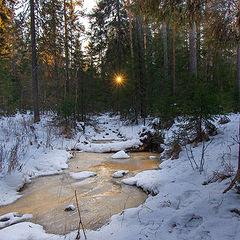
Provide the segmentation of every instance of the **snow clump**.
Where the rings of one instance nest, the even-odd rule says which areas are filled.
[[[81,180],[91,177],[98,175],[94,172],[87,171],[83,171],[81,172],[71,172],[70,175],[71,177],[78,180]]]
[[[127,170],[120,170],[116,172],[111,176],[114,178],[120,178],[129,173],[129,171]]]
[[[120,151],[119,151],[113,155],[112,156],[111,158],[116,159],[125,159],[130,158],[130,156],[122,150]]]

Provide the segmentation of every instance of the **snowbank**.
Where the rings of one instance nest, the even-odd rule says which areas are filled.
[[[0,229],[14,224],[18,223],[22,221],[25,221],[33,217],[32,216],[31,214],[25,214],[21,216],[20,214],[15,212],[16,213],[8,213],[4,215],[0,216]]]
[[[5,178],[0,178],[0,205],[6,205],[11,203],[21,197],[21,196],[17,191],[23,186],[25,182],[29,182],[29,177],[25,177],[22,173],[16,171],[9,174],[4,177]]]
[[[109,143],[105,143],[103,144],[99,143],[99,144],[92,143],[85,145],[87,144],[80,143],[76,145],[76,148],[80,150],[80,151],[89,152],[95,152],[99,153],[110,152],[115,152],[133,147],[137,148],[142,145],[142,144],[139,139],[130,139],[132,140],[121,141]]]
[[[184,240],[188,239],[195,240],[227,240],[240,239],[240,221],[239,215],[231,210],[239,208],[239,197],[234,189],[231,190],[225,194],[222,193],[230,183],[231,178],[221,180],[216,177],[215,181],[207,182],[217,173],[229,173],[233,176],[232,168],[236,171],[238,154],[238,143],[234,140],[238,135],[239,115],[233,114],[228,116],[231,121],[223,125],[218,125],[218,135],[214,136],[212,141],[205,153],[205,162],[203,174],[199,174],[199,169],[192,170],[186,150],[186,149],[181,152],[178,160],[165,160],[159,165],[160,169],[142,172],[131,178],[122,180],[123,183],[140,187],[147,193],[151,193],[144,204],[138,207],[125,210],[120,214],[112,216],[108,224],[96,231],[87,231],[87,240],[107,240],[105,239],[117,240],[130,239],[128,240],[146,239],[153,239]],[[0,230],[0,239],[10,239],[14,240],[25,239],[60,239],[72,239],[76,237],[76,232],[70,234],[65,236],[46,234],[41,226],[31,223],[26,223],[17,224]],[[199,163],[202,153],[202,143],[191,149],[197,163]],[[103,127],[106,122],[111,129],[109,121],[115,121],[115,130],[118,125],[114,119],[110,120],[106,117],[99,118]],[[165,132],[166,140],[170,140],[173,134],[173,130],[177,129],[176,124],[172,128]],[[99,151],[104,148],[99,146],[95,148],[93,143],[93,148]],[[112,148],[115,143],[109,143],[108,149]],[[90,134],[84,137],[91,142]],[[117,127],[123,132],[124,125]],[[99,135],[95,133],[96,140]]]

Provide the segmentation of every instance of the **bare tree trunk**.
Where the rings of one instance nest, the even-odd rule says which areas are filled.
[[[39,114],[38,97],[38,84],[37,65],[37,60],[36,39],[35,20],[35,11],[34,0],[30,0],[31,22],[31,35],[32,53],[32,88],[33,100],[34,118],[34,122],[39,122],[40,120]]]
[[[176,80],[175,65],[175,56],[176,58],[175,53],[175,46],[176,30],[175,23],[173,23],[173,77],[172,75],[173,79],[172,78],[173,82],[173,95],[175,98],[176,94]]]
[[[168,79],[168,51],[167,36],[167,28],[166,23],[163,23],[163,30],[162,35],[163,39],[163,43],[164,59],[164,71],[165,81],[169,80]]]
[[[213,65],[213,54],[212,50],[213,51],[211,47],[210,46],[207,48],[207,52],[206,67],[206,78],[208,82],[212,82],[213,80],[213,75],[212,71]]]
[[[55,0],[53,0],[51,1],[52,7],[52,12],[53,30],[53,37],[54,51],[53,55],[54,65],[54,81],[56,85],[55,91],[56,91],[55,95],[56,99],[56,103],[58,103],[60,99],[59,88],[60,88],[58,68],[58,59],[57,42],[57,30],[56,15]]]
[[[240,43],[238,43],[237,48],[237,77],[236,79],[237,83],[238,95],[238,99],[240,102]]]
[[[129,39],[130,43],[129,41],[130,45],[131,57],[132,58],[134,57],[133,46],[133,36],[132,27],[133,29],[132,24],[132,14],[130,8],[129,10],[130,4],[130,0],[126,0],[127,8],[128,15],[129,21]]]
[[[136,20],[137,31],[138,43],[138,48],[139,66],[139,77],[140,103],[140,111],[141,115],[145,120],[146,114],[146,98],[145,79],[145,66],[144,47],[144,40],[142,24],[142,19],[139,15]]]
[[[66,73],[65,77],[66,91],[66,95],[69,95],[70,91],[69,80],[69,56],[68,39],[68,29],[67,22],[68,24],[67,17],[67,11],[66,0],[64,0],[64,21],[65,37],[65,61]]]
[[[134,68],[134,58],[133,41],[133,30],[132,19],[132,15],[130,7],[131,2],[130,0],[126,0],[126,5],[128,14],[129,22],[129,41],[131,57],[131,76],[133,80],[135,79]],[[138,114],[137,99],[137,95],[138,89],[136,81],[135,83],[135,91],[132,97],[132,103],[134,111],[135,117],[136,124],[138,121]]]
[[[144,53],[145,59],[146,61],[147,47],[147,38],[146,29],[143,29],[144,35]],[[144,15],[144,24],[146,19],[146,18]]]
[[[121,44],[122,38],[121,34],[120,17],[120,4],[119,0],[117,0],[117,28],[118,40],[117,44],[118,44],[117,48],[118,47],[117,51],[118,53],[118,64],[117,68],[118,73],[121,73],[122,68],[121,64],[122,60],[122,48]]]
[[[189,70],[190,74],[195,76],[196,78],[197,76],[197,37],[196,24],[197,23],[193,22],[189,31]]]

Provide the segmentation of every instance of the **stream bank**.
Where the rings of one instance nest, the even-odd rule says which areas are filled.
[[[22,197],[10,205],[0,207],[0,215],[10,212],[18,212],[21,214],[29,213],[33,215],[32,222],[42,225],[47,233],[62,234],[66,234],[78,228],[78,214],[77,210],[68,212],[64,211],[65,207],[70,204],[76,205],[76,201],[74,194],[76,189],[80,209],[84,226],[86,229],[95,230],[105,224],[109,219],[113,215],[121,212],[125,209],[139,206],[146,200],[147,196],[142,190],[136,187],[123,184],[121,181],[124,178],[132,177],[137,173],[145,170],[156,169],[160,162],[156,154],[146,152],[130,153],[130,159],[111,159],[112,154],[106,153],[90,153],[82,152],[76,154],[74,158],[70,159],[68,163],[69,167],[61,174],[57,175],[40,177],[32,180],[32,182],[26,185],[21,191]],[[70,177],[70,173],[75,172],[80,172],[82,171],[92,171],[97,173],[97,176],[81,180],[74,179]],[[130,172],[125,177],[117,179],[112,177],[112,174],[119,170],[127,170]],[[156,159],[150,159],[149,156],[156,156]]]

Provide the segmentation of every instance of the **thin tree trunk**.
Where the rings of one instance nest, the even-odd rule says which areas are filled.
[[[129,21],[129,40],[130,46],[131,58],[135,57],[134,56],[133,47],[133,39],[132,24],[132,15],[131,11],[129,7],[130,7],[130,0],[126,0],[127,4],[127,9]]]
[[[35,20],[35,13],[34,0],[30,0],[31,22],[31,35],[32,53],[32,88],[33,100],[34,118],[34,122],[36,122],[40,121],[39,113],[38,98],[38,84],[37,65],[37,60],[36,39]]]
[[[172,78],[173,82],[173,95],[175,98],[176,94],[176,81],[175,66],[175,46],[176,30],[175,23],[173,23],[173,76],[172,74],[173,80]]]
[[[196,24],[197,23],[193,22],[189,31],[189,70],[190,74],[195,76],[196,78],[197,76],[197,43],[197,39]]]
[[[147,38],[146,29],[143,29],[144,35],[144,53],[145,59],[146,61],[147,47]],[[144,15],[144,24],[146,19],[146,18]]]
[[[137,28],[138,46],[139,67],[139,77],[140,103],[140,111],[141,115],[145,120],[146,114],[146,98],[145,79],[145,70],[144,45],[144,41],[142,23],[142,19],[141,17],[137,17],[136,22]]]
[[[213,51],[211,47],[208,47],[207,49],[207,53],[206,68],[206,78],[208,82],[212,82],[213,80],[213,75],[212,71],[213,65]]]
[[[163,39],[163,43],[164,59],[164,71],[165,81],[169,80],[168,79],[168,51],[167,36],[167,27],[166,23],[163,23],[163,30],[162,35]]]
[[[126,0],[126,6],[128,14],[129,22],[129,43],[130,47],[131,61],[131,76],[133,80],[135,79],[134,68],[134,58],[133,41],[133,30],[132,19],[132,15],[130,7],[131,2],[130,0]],[[138,117],[137,99],[137,94],[138,90],[137,83],[135,83],[135,91],[132,97],[132,103],[135,114],[135,118],[136,124],[138,121],[137,117]]]
[[[52,0],[51,5],[52,3],[52,10],[53,16],[52,14],[53,30],[53,38],[54,50],[53,54],[54,62],[54,81],[56,85],[55,91],[56,91],[55,95],[56,99],[56,103],[58,103],[60,99],[59,88],[60,88],[59,83],[58,63],[58,57],[57,52],[58,54],[57,47],[57,30],[56,15],[55,0]]]
[[[237,77],[236,79],[237,83],[238,95],[238,99],[240,102],[240,43],[238,43],[237,48]]]
[[[66,95],[69,95],[70,91],[69,80],[69,56],[68,39],[68,30],[67,21],[68,23],[67,18],[67,11],[66,0],[64,0],[64,21],[65,37],[65,61],[66,73],[65,77],[66,91]]]
[[[117,0],[117,33],[118,39],[117,43],[118,63],[117,69],[118,73],[121,73],[122,68],[121,64],[122,60],[122,54],[121,39],[122,41],[121,32],[121,28],[120,24],[121,26],[120,13],[120,5],[119,0]]]

